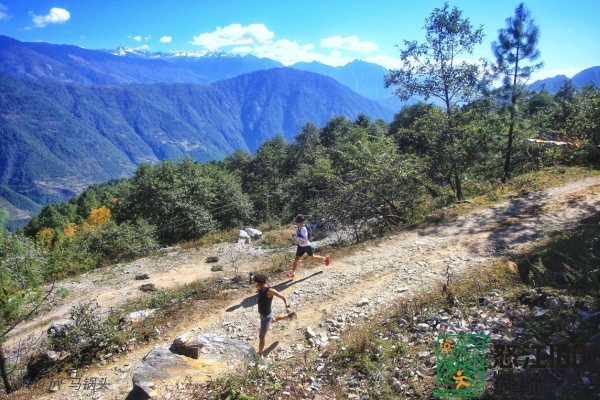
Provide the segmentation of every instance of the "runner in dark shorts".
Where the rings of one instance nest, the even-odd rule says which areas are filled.
[[[298,245],[297,248],[296,253],[296,257],[301,257],[305,254],[308,254],[308,256],[313,256],[314,252],[314,248],[311,246],[302,246]]]
[[[314,249],[311,244],[308,237],[308,231],[304,224],[305,221],[303,216],[300,215],[296,217],[295,222],[298,228],[296,234],[293,235],[294,238],[298,240],[298,244],[296,252],[296,256],[293,265],[293,269],[287,275],[287,277],[294,279],[297,268],[300,260],[303,255],[306,254],[313,260],[322,260],[327,267],[330,262],[330,256],[323,257],[314,254]]]
[[[255,274],[253,277],[254,284],[258,290],[258,309],[261,320],[259,335],[259,344],[258,355],[261,357],[265,347],[266,335],[270,328],[271,324],[283,319],[290,318],[296,318],[296,312],[291,310],[286,297],[268,285],[266,276],[262,274]],[[283,314],[275,316],[272,307],[272,303],[273,297],[277,297],[283,300],[286,308],[286,314]]]

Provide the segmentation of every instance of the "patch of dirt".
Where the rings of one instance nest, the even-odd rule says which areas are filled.
[[[514,197],[509,201],[436,224],[423,225],[376,241],[368,247],[363,246],[351,256],[332,259],[331,266],[302,264],[294,281],[272,282],[272,286],[286,296],[298,314],[297,320],[285,320],[275,324],[267,336],[267,345],[277,344],[267,357],[268,363],[301,356],[308,345],[306,338],[307,327],[311,328],[324,342],[337,340],[339,333],[327,330],[329,320],[341,321],[341,327],[361,324],[373,313],[379,311],[397,299],[428,288],[435,282],[444,280],[448,269],[454,274],[463,274],[487,261],[503,258],[508,251],[527,248],[550,233],[559,230],[600,211],[600,177],[592,177],[542,191]],[[211,265],[204,262],[207,256],[223,256],[224,271],[217,273],[231,276],[234,271],[233,260],[237,263],[240,271],[258,270],[270,260],[271,254],[254,246],[222,244],[208,250],[183,251],[136,261],[130,264],[115,266],[108,271],[90,272],[76,281],[62,283],[70,292],[67,300],[52,312],[53,317],[64,317],[71,304],[94,298],[103,307],[113,306],[125,299],[141,295],[137,288],[143,283],[153,283],[158,287],[172,287],[217,274],[210,271]],[[132,372],[141,363],[143,356],[155,346],[170,343],[185,331],[223,334],[236,339],[248,340],[257,348],[259,322],[254,289],[250,287],[229,292],[226,306],[203,314],[182,316],[169,332],[162,333],[163,343],[155,343],[118,357],[104,366],[91,368],[85,375],[105,378],[109,389],[94,393],[102,399],[124,399],[132,388]],[[83,399],[91,396],[63,386],[58,393],[36,396],[40,399]],[[276,298],[273,303],[276,313],[283,313],[283,302]],[[135,281],[134,276],[143,273],[151,275],[148,281]],[[454,206],[468,208],[474,206],[463,202]],[[22,334],[35,327],[19,327]]]

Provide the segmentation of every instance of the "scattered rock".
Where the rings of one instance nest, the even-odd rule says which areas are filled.
[[[130,313],[120,318],[119,323],[123,325],[132,325],[142,321],[150,315],[154,313],[158,309],[146,309],[148,310],[143,310]]]
[[[362,298],[357,302],[357,306],[361,307],[369,305],[370,303],[369,299],[365,298]]]
[[[424,332],[429,331],[430,327],[428,324],[424,323],[419,323],[417,326],[420,331]]]
[[[211,271],[215,272],[219,271],[223,271],[223,266],[221,265],[215,265],[211,267]]]
[[[198,359],[201,351],[204,346],[203,342],[194,338],[191,332],[186,332],[178,337],[174,340],[173,344],[177,350],[177,353],[191,358]]]
[[[47,332],[48,336],[64,337],[72,327],[72,326],[71,322],[53,322],[49,328],[48,327]]]
[[[586,385],[586,386],[590,384],[590,382],[589,378],[588,378],[584,376],[584,377],[581,378],[583,384]]]
[[[152,283],[148,283],[150,284],[144,284],[140,286],[140,290],[145,291],[143,292],[155,291],[157,290],[154,284]]]
[[[599,333],[595,335],[590,338],[590,342],[600,342],[600,333]]]
[[[149,275],[145,273],[144,274],[140,274],[135,276],[135,280],[145,280],[149,279]]]
[[[215,263],[219,261],[219,257],[215,256],[210,256],[212,257],[207,257],[205,261],[207,263]]]
[[[600,312],[599,312],[592,314],[587,314],[585,317],[584,315],[583,321],[595,323],[600,322]]]
[[[159,251],[162,253],[166,253],[175,252],[181,250],[181,247],[179,246],[174,246],[176,247],[171,247],[161,248]]]
[[[556,309],[560,307],[561,305],[561,303],[558,298],[551,296],[552,297],[547,297],[544,302],[544,304],[547,308],[552,309]]]
[[[543,309],[537,308],[533,315],[534,317],[539,318],[543,317],[547,314],[546,313]]]

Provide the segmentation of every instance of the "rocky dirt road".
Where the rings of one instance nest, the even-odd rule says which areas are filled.
[[[538,192],[517,196],[506,202],[435,224],[426,224],[376,241],[368,246],[363,246],[350,256],[334,258],[331,265],[302,266],[294,281],[272,282],[273,286],[287,297],[298,314],[298,319],[276,323],[267,338],[267,344],[279,343],[266,357],[269,363],[302,355],[305,348],[312,346],[324,346],[337,339],[345,327],[360,324],[372,313],[382,309],[400,297],[410,297],[412,293],[430,288],[434,282],[445,279],[448,268],[454,274],[461,274],[487,261],[502,258],[506,252],[529,246],[549,233],[562,229],[592,214],[600,212],[600,175]],[[208,255],[220,255],[226,260],[243,245],[222,244],[210,250],[179,252],[114,268],[112,276],[99,273],[89,274],[76,282],[69,283],[72,296],[54,315],[59,316],[72,303],[85,299],[97,299],[104,307],[114,305],[125,298],[137,295],[140,282],[133,279],[136,273],[148,273],[158,287],[176,285],[211,275],[210,266],[203,262]],[[259,322],[256,306],[256,296],[250,287],[232,293],[227,306],[202,317],[187,315],[184,324],[179,324],[176,331],[165,333],[165,344],[186,331],[223,334],[236,339],[249,340],[254,346],[258,345],[257,333]],[[143,356],[157,344],[136,350],[102,366],[86,371],[86,376],[105,377],[109,389],[92,393],[96,399],[124,399],[131,389],[132,371],[141,363]],[[271,256],[268,252],[252,247],[242,247],[246,255],[242,270],[256,269]],[[47,399],[69,399],[90,398],[90,394],[64,387],[58,392],[37,397]],[[283,312],[283,303],[275,299],[276,312]],[[456,207],[474,207],[465,202]],[[231,268],[225,267],[224,274],[232,273]]]

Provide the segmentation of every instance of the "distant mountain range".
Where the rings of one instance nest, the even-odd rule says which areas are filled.
[[[182,82],[197,83],[210,83],[207,78],[163,60],[118,57],[101,51],[83,49],[77,46],[22,42],[8,37],[0,35],[0,72],[18,77],[50,82],[69,83],[76,83],[82,85],[118,85],[134,83]]]
[[[343,115],[353,119],[363,112],[374,119],[392,120],[393,112],[375,101],[363,97],[329,77],[288,67],[259,71],[206,85],[178,83],[136,84],[113,86],[87,86],[26,80],[0,73],[0,153],[0,197],[12,205],[11,214],[21,213],[25,219],[44,204],[69,198],[91,183],[129,176],[142,161],[155,162],[166,158],[177,159],[188,155],[199,161],[220,159],[237,149],[253,151],[265,140],[280,132],[290,141],[308,120],[320,126],[335,116]]]
[[[237,55],[221,52],[164,52],[152,53],[148,51],[121,47],[115,51],[104,50],[112,54],[129,57],[136,57],[148,59],[162,59],[181,67],[186,68],[212,81],[224,79],[259,70],[281,67],[285,65],[267,58],[260,58],[250,55]],[[399,110],[403,103],[393,95],[393,89],[384,87],[384,75],[388,70],[377,64],[356,60],[343,66],[334,67],[317,62],[301,62],[291,65],[290,68],[308,71],[331,77],[355,92],[370,99],[376,100],[395,111]]]
[[[161,52],[153,53],[143,50],[121,47],[116,50],[101,50],[122,57],[152,60],[160,60],[168,62],[176,66],[190,71],[194,74],[205,79],[208,83],[230,78],[256,71],[274,68],[280,68],[285,66],[277,61],[266,58],[259,58],[252,55],[238,55],[222,52]]]
[[[347,86],[354,91],[361,94],[366,97],[377,100],[384,100],[393,96],[393,89],[388,89],[384,88],[384,75],[389,71],[380,65],[357,60],[340,67],[333,67],[318,62],[304,63],[297,63],[292,65],[291,68],[309,71],[332,77],[341,83]]]
[[[0,72],[22,78],[63,83],[76,83],[82,85],[119,85],[135,83],[193,83],[206,84],[256,71],[284,67],[282,63],[266,58],[260,58],[250,55],[235,55],[228,53],[161,52],[153,53],[147,51],[122,47],[115,50],[88,50],[76,46],[21,42],[11,38],[0,35]],[[387,71],[383,66],[358,60],[340,67],[332,67],[317,62],[293,64],[290,68],[313,72],[331,77],[362,96],[375,100],[397,112],[403,104],[393,96],[393,90],[383,88],[383,76]]]
[[[600,86],[600,66],[596,66],[584,70],[574,75],[571,79],[576,89],[577,88],[592,83]],[[568,78],[564,75],[558,75],[554,77],[536,81],[530,85],[530,88],[534,90],[541,90],[543,89],[552,94],[556,94]]]

